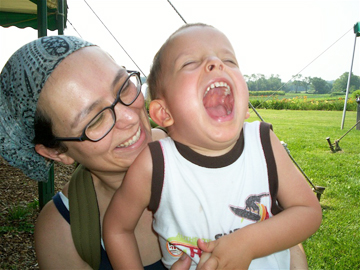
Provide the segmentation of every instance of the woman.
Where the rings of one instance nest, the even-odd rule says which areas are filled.
[[[9,60],[1,74],[1,113],[3,117],[1,125],[1,153],[11,164],[20,168],[33,179],[42,181],[46,180],[50,164],[49,159],[68,164],[77,162],[89,169],[95,187],[101,224],[105,211],[114,191],[118,188],[127,169],[144,146],[152,139],[150,126],[144,106],[144,99],[140,92],[141,84],[137,81],[138,75],[134,74],[127,80],[129,73],[113,61],[111,57],[99,48],[78,38],[62,36],[42,38],[24,46]],[[89,268],[88,264],[80,257],[75,247],[69,224],[60,214],[52,200],[41,211],[35,229],[35,247],[40,268],[48,269],[53,268],[62,269]],[[138,237],[146,239],[142,248],[144,265],[150,265],[159,261],[160,253],[156,237],[151,229],[151,215],[145,211],[138,228]],[[126,80],[127,87],[134,87],[130,82],[134,78],[136,93],[130,97],[122,94],[113,108],[116,116],[116,121],[112,119],[111,109],[106,110],[102,116],[110,116],[110,125],[104,126],[108,130],[95,129],[96,119],[89,124],[99,111],[111,105]],[[97,142],[86,140],[82,142],[56,138],[52,137],[75,137],[81,135],[86,127],[84,134]],[[165,135],[159,130],[152,133],[155,139]],[[69,185],[67,184],[61,192],[68,198]],[[122,105],[123,99],[131,106]]]
[[[166,136],[161,130],[151,130],[144,106],[144,99],[140,91],[140,83],[137,73],[128,71],[116,64],[108,54],[92,44],[75,37],[53,36],[38,39],[22,47],[9,59],[0,76],[0,112],[2,116],[0,126],[0,153],[11,165],[21,168],[25,174],[38,181],[46,181],[52,160],[72,165],[75,161],[80,164],[71,180],[72,188],[67,183],[58,198],[56,204],[52,200],[41,210],[35,229],[35,247],[40,269],[91,269],[91,265],[95,268],[102,269],[111,268],[107,260],[106,252],[102,251],[100,263],[85,254],[92,253],[80,251],[90,245],[88,241],[80,248],[73,228],[77,217],[71,218],[71,227],[65,217],[68,210],[60,207],[66,205],[69,195],[76,199],[70,200],[70,209],[76,209],[76,203],[84,207],[76,212],[97,213],[100,228],[107,207],[116,189],[120,186],[126,170],[149,141]],[[143,266],[161,268],[159,260],[161,256],[157,238],[151,229],[152,215],[146,210],[136,228],[136,236],[139,241]],[[95,191],[95,211],[80,199],[91,197],[91,190]],[[190,260],[184,257],[176,267],[189,267]],[[92,187],[82,187],[83,180],[90,180]],[[78,189],[83,189],[83,196],[75,196]]]

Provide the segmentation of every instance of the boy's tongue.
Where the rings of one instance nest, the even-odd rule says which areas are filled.
[[[225,95],[225,88],[221,87],[217,88],[215,88],[210,90],[206,95],[203,100],[203,103],[205,108],[207,112],[210,117],[215,118],[224,117],[230,114],[232,110],[232,96],[231,94]]]

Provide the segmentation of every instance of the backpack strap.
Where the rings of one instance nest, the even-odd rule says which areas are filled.
[[[68,194],[69,198],[69,206],[72,237],[77,251],[82,259],[86,262],[94,269],[98,269],[101,261],[101,238],[100,217],[96,194],[91,174],[84,166],[79,165],[73,174],[70,181]]]

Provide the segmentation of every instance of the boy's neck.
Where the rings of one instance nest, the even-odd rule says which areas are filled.
[[[239,137],[243,142],[243,131],[241,131],[241,133],[238,138],[235,139],[234,142],[233,142],[228,145],[224,145],[224,147],[220,147],[217,149],[212,149],[208,148],[200,147],[196,145],[192,145],[185,143],[184,143],[180,140],[173,139],[175,142],[180,143],[180,144],[189,148],[193,151],[201,155],[211,157],[215,157],[224,155],[230,152],[234,147],[239,140]]]
[[[184,158],[193,163],[197,165],[202,167],[213,168],[219,168],[227,166],[231,164],[237,160],[241,155],[243,151],[244,147],[244,140],[243,136],[240,136],[233,148],[225,154],[217,156],[212,156],[204,155],[194,151],[189,147],[185,145],[175,141],[175,144],[178,151]]]

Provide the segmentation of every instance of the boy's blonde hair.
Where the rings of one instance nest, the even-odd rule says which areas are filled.
[[[201,27],[213,27],[213,26],[202,23],[194,23],[190,24],[187,24],[182,26],[169,36],[169,37],[161,47],[154,57],[150,72],[147,78],[148,90],[148,98],[150,98],[150,101],[159,98],[163,90],[163,87],[161,79],[163,75],[162,72],[162,60],[163,62],[162,56],[165,49],[169,43],[173,36],[184,29],[192,27],[200,26]]]

